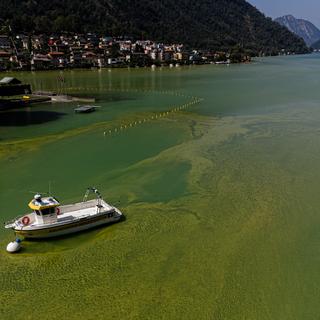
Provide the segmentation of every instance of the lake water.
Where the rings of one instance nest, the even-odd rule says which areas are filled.
[[[257,60],[250,65],[206,66],[177,68],[86,71],[64,71],[64,92],[79,96],[95,97],[100,108],[92,114],[74,114],[75,103],[40,104],[20,111],[1,111],[0,116],[0,215],[2,222],[26,212],[32,192],[46,192],[50,181],[53,192],[62,203],[79,201],[88,185],[97,187],[107,201],[120,207],[127,219],[120,223],[63,239],[37,242],[25,241],[23,251],[15,256],[5,253],[5,245],[13,239],[13,233],[0,228],[0,319],[7,319],[238,319],[315,319],[319,318],[320,255],[320,55],[291,57],[279,57]],[[39,90],[56,90],[59,72],[13,73]]]

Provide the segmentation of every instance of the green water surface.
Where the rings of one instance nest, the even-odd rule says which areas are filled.
[[[0,229],[0,319],[273,319],[318,319],[320,312],[319,301],[320,275],[320,198],[318,194],[320,181],[320,55],[280,57],[257,60],[250,65],[208,66],[150,70],[151,69],[68,71],[63,73],[66,80],[64,91],[78,96],[95,97],[100,108],[94,113],[86,115],[74,114],[73,109],[78,103],[39,104],[24,110],[0,112],[0,216],[3,221],[24,213],[33,191],[47,191],[49,180],[54,194],[64,203],[80,200],[87,186],[97,186],[107,201],[121,208],[127,219],[123,222],[63,239],[47,241],[24,241],[22,253],[11,255],[5,252],[5,245],[14,238],[11,232]],[[37,89],[56,90],[59,72],[13,73]]]

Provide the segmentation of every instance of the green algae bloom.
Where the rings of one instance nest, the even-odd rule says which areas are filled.
[[[70,73],[70,92],[77,87],[100,87],[99,95],[102,108],[94,114],[79,118],[72,113],[72,105],[40,106],[33,110],[59,109],[66,116],[49,123],[32,124],[33,130],[11,126],[0,143],[1,203],[1,217],[5,220],[24,213],[32,190],[45,190],[51,180],[54,193],[64,203],[81,199],[82,193],[89,184],[97,186],[107,201],[119,207],[127,218],[121,223],[53,241],[24,241],[22,253],[12,255],[0,250],[0,319],[214,319],[317,319],[319,311],[317,290],[319,286],[319,206],[320,157],[319,138],[320,112],[318,105],[320,93],[315,84],[320,70],[315,65],[320,58],[307,56],[303,57],[266,59],[248,66],[217,67],[211,66],[152,72],[147,71],[77,72]],[[13,236],[2,229],[0,245],[4,248]],[[49,84],[54,82],[55,73],[38,74]],[[113,90],[104,90],[112,82]],[[147,90],[146,83],[154,86]],[[190,107],[178,109],[190,103]]]

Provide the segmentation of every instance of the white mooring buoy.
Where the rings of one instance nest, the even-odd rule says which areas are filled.
[[[7,245],[7,249],[6,247],[7,252],[12,253],[18,252],[21,248],[21,239],[17,238],[15,241],[11,242]]]

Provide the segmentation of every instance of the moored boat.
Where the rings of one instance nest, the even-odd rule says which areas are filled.
[[[33,212],[17,218],[10,222],[6,223],[5,228],[9,229],[13,229],[16,235],[26,238],[38,238],[36,239],[55,237],[66,235],[85,230],[102,225],[118,222],[123,216],[120,210],[104,201],[97,189],[89,187],[82,202],[71,204],[61,206],[59,202],[56,198],[51,196],[47,197],[43,197],[37,193],[28,205]],[[87,200],[88,196],[91,191],[97,195],[97,199]]]
[[[88,105],[78,105],[78,107],[73,110],[77,113],[90,113],[95,111],[97,107],[98,109],[99,107],[100,106]]]

